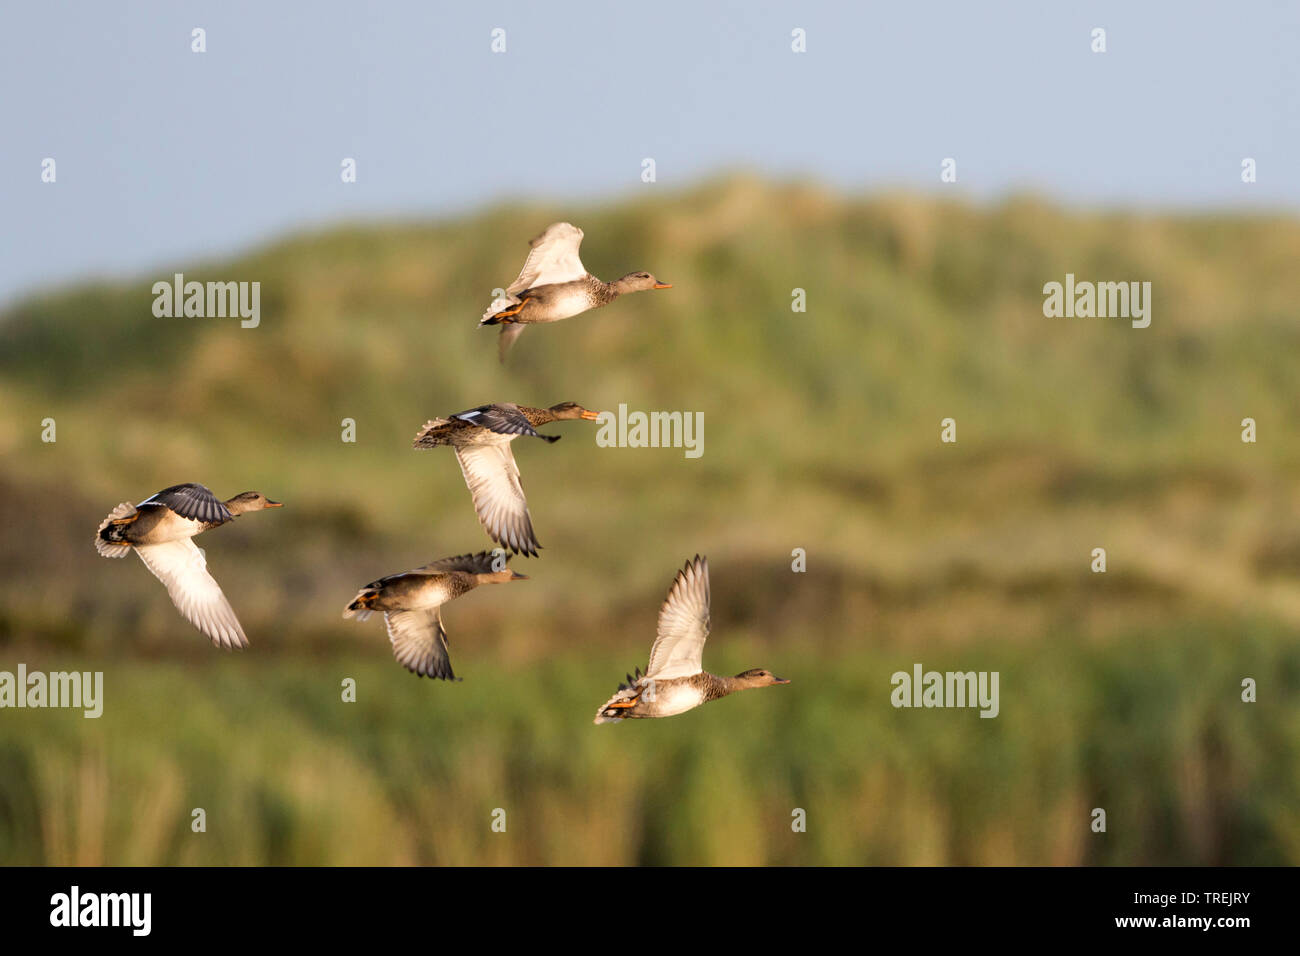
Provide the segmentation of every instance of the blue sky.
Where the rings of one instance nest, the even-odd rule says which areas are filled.
[[[855,193],[898,186],[989,199],[1028,189],[1072,205],[1300,210],[1300,4],[1284,2],[1005,3],[541,2],[428,3],[94,2],[9,4],[0,15],[0,215],[4,216],[0,303],[41,286],[95,276],[147,276],[199,256],[224,255],[293,231],[337,221],[450,214],[515,197],[594,201],[640,190],[680,188],[721,170],[741,168],[781,177],[810,177]],[[343,157],[356,158],[359,182],[345,186],[338,176]],[[1239,164],[1248,155],[1258,162],[1258,182],[1242,184]],[[940,162],[957,159],[957,186],[939,184]],[[1107,29],[1107,53],[1090,52],[1092,28]],[[206,29],[207,53],[190,52],[191,29]],[[656,159],[657,183],[640,182],[642,158]],[[807,53],[791,52],[791,29],[807,30]],[[57,183],[39,181],[44,157],[57,161]],[[491,30],[505,28],[507,53],[491,53]]]

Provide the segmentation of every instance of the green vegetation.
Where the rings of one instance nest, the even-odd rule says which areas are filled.
[[[231,262],[184,263],[128,282],[34,296],[0,318],[0,668],[104,670],[107,703],[99,721],[71,711],[0,711],[0,863],[1300,863],[1300,583],[1300,394],[1295,387],[1300,223],[1282,218],[1073,213],[1027,198],[985,208],[896,195],[862,200],[737,177],[673,196],[606,207],[499,209],[457,222],[343,229],[292,239]],[[704,451],[597,448],[590,423],[554,425],[564,442],[516,446],[543,556],[519,563],[531,581],[472,594],[445,611],[460,685],[415,680],[391,661],[381,623],[344,623],[340,611],[361,583],[435,558],[487,546],[452,455],[409,448],[425,419],[491,400],[704,412]],[[113,505],[190,479],[226,496],[254,488],[289,504],[204,536],[207,556],[254,644],[238,656],[216,652],[182,620],[140,562],[99,559],[89,540]],[[794,683],[738,696],[672,720],[592,727],[595,709],[649,650],[656,610],[677,566],[697,551],[711,557],[714,629],[705,664],[724,673],[765,665]],[[475,328],[493,289],[513,278],[529,237],[558,217],[584,226],[584,262],[603,277],[646,267],[675,287],[524,335],[502,369],[492,331]],[[891,708],[889,674],[920,661],[928,668],[1001,671],[1001,716]],[[261,281],[261,327],[241,330],[237,319],[155,319],[149,286],[176,270],[188,278]],[[1078,278],[1153,282],[1153,323],[1043,317],[1042,283]],[[1088,831],[1091,808],[1107,808],[1107,834]],[[956,419],[958,443],[939,443],[940,419]],[[1258,681],[1259,703],[1240,703],[1242,678]],[[345,676],[358,679],[358,703],[339,702]],[[1107,548],[1108,572],[1090,573],[1092,548]],[[208,832],[189,832],[191,808],[207,810]],[[792,808],[808,810],[808,833],[791,833]],[[340,442],[341,419],[356,419],[358,443]],[[1244,417],[1258,421],[1259,442],[1240,442]],[[807,549],[807,573],[790,573],[793,548]],[[57,420],[58,442],[40,442],[42,419]],[[807,290],[808,312],[790,311],[792,289]],[[489,829],[494,808],[507,810],[507,833]]]

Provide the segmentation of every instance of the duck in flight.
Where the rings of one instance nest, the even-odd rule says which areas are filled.
[[[375,611],[383,612],[394,656],[406,669],[420,676],[457,681],[450,663],[447,633],[442,624],[440,606],[481,585],[528,579],[506,567],[509,558],[502,552],[483,552],[441,559],[410,571],[384,577],[364,586],[342,612],[345,619],[365,620]]]
[[[502,324],[499,340],[499,356],[503,362],[510,347],[522,332],[525,325],[558,321],[604,306],[625,293],[672,287],[647,272],[632,272],[612,282],[605,282],[587,272],[579,257],[579,248],[584,234],[582,230],[566,221],[551,225],[530,243],[531,249],[518,276],[505,290],[505,295],[494,300],[482,317],[480,326]]]
[[[573,402],[565,402],[546,408],[536,408],[509,403],[488,404],[427,422],[415,438],[413,446],[418,449],[449,445],[454,448],[481,524],[492,539],[503,547],[525,555],[536,556],[539,548],[510,443],[522,435],[534,437],[553,443],[562,436],[542,435],[535,429],[550,422],[580,419],[594,422],[599,415]]]
[[[98,527],[94,543],[101,556],[119,559],[134,550],[149,570],[164,584],[174,604],[184,617],[219,647],[247,647],[248,640],[226,597],[207,569],[203,552],[193,543],[193,536],[227,523],[245,513],[283,506],[281,502],[271,501],[259,492],[246,492],[222,502],[204,485],[189,483],[172,486],[135,505],[127,501],[115,507]]]
[[[733,677],[715,675],[702,670],[702,650],[709,631],[709,572],[707,560],[697,555],[679,571],[659,612],[657,632],[646,673],[627,676],[627,682],[598,710],[594,724],[614,722],[627,718],[656,718],[673,716],[741,690],[790,683],[763,669],[748,670]]]

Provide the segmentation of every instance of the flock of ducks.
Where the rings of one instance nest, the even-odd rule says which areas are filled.
[[[599,415],[574,402],[564,402],[544,409],[504,402],[484,405],[427,422],[413,440],[416,450],[450,446],[456,454],[480,524],[500,549],[444,558],[411,570],[382,577],[362,587],[343,612],[344,618],[364,621],[374,612],[383,613],[395,659],[416,675],[456,681],[440,607],[482,585],[528,579],[507,566],[512,554],[537,557],[539,548],[511,445],[521,435],[554,443],[560,436],[542,434],[536,429],[558,421],[596,420]],[[133,551],[163,584],[181,615],[220,648],[247,647],[248,638],[193,538],[245,514],[283,506],[258,492],[245,492],[222,502],[204,485],[188,483],[171,486],[136,504],[125,502],[113,509],[97,528],[94,547],[105,557],[120,558]],[[709,572],[707,559],[697,555],[679,571],[659,611],[657,632],[645,673],[638,668],[598,710],[594,723],[674,716],[739,690],[789,683],[761,668],[729,677],[704,672],[701,653],[709,631]],[[555,322],[608,304],[624,293],[672,287],[646,272],[634,272],[607,284],[586,271],[578,255],[583,230],[564,222],[553,224],[534,240],[519,276],[486,311],[479,326],[500,325],[499,352],[501,360],[527,324]]]

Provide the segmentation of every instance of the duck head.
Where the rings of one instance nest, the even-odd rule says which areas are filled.
[[[611,287],[619,294],[657,289],[665,289],[672,288],[671,284],[662,282],[648,272],[634,272],[626,275],[611,283]]]
[[[735,676],[735,680],[746,688],[763,687],[790,683],[789,679],[782,679],[777,677],[768,670],[759,668],[745,671]]]
[[[261,493],[250,491],[239,494],[224,503],[233,516],[251,512],[284,506],[281,502],[271,500]]]
[[[589,410],[575,402],[563,402],[552,406],[548,409],[555,420],[571,420],[578,419],[594,421],[598,419],[598,413]]]

